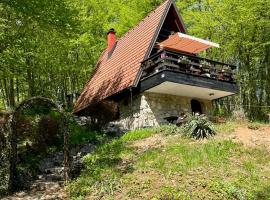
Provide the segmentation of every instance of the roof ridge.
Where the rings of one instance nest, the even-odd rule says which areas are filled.
[[[123,39],[132,31],[136,28],[140,26],[140,24],[142,24],[145,20],[147,18],[154,13],[155,13],[156,10],[161,7],[166,3],[168,3],[173,0],[165,0],[165,1],[155,8],[141,20],[135,25],[130,29],[121,37],[116,41],[119,41]]]

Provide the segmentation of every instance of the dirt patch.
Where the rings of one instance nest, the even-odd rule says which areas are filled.
[[[131,147],[135,148],[137,152],[144,152],[152,148],[159,148],[164,146],[166,142],[164,137],[161,135],[157,134],[152,136],[151,137],[136,141],[130,145],[132,146]]]
[[[240,127],[236,129],[233,133],[229,135],[229,138],[235,141],[243,143],[245,146],[252,147],[265,147],[270,153],[270,128],[268,125],[267,127],[263,127],[256,130],[251,129],[247,127]]]

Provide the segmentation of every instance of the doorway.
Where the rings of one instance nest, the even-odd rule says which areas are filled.
[[[202,108],[201,104],[198,100],[192,99],[191,102],[191,107],[192,113],[195,113],[193,114],[197,113],[202,114]]]

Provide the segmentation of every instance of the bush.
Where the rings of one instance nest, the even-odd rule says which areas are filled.
[[[7,171],[5,167],[1,166],[0,167],[0,179],[1,177],[0,186],[0,198],[5,195],[7,194],[7,184],[8,180],[6,179],[8,179],[7,175]]]
[[[69,122],[70,138],[69,137],[70,142],[68,142],[72,145],[79,145],[88,143],[93,142],[98,142],[102,140],[105,136],[103,132],[95,129],[91,127],[86,126],[82,126],[78,125],[75,121],[71,121]]]
[[[211,136],[215,135],[216,132],[215,132],[213,124],[209,120],[205,115],[191,115],[193,116],[189,116],[189,120],[188,121],[184,126],[183,128],[187,136],[192,137],[196,139],[200,139],[207,138]]]
[[[9,147],[8,139],[10,135],[9,129],[9,125],[10,125],[8,122],[9,114],[4,112],[0,110],[0,200],[2,196],[6,195],[8,186],[8,172],[9,164],[8,160],[9,150],[8,145]]]
[[[7,155],[8,157],[8,152],[6,148],[2,148],[1,150],[0,148],[0,200],[2,196],[6,194],[8,185],[8,160]]]

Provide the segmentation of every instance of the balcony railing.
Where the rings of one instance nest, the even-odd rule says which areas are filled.
[[[235,74],[236,66],[231,65],[220,62],[183,53],[168,51],[167,49],[157,53],[142,62],[143,71],[142,80],[150,76],[163,70],[167,70],[174,71],[191,75],[198,76],[206,77],[206,78],[235,83],[236,79],[235,78]]]

